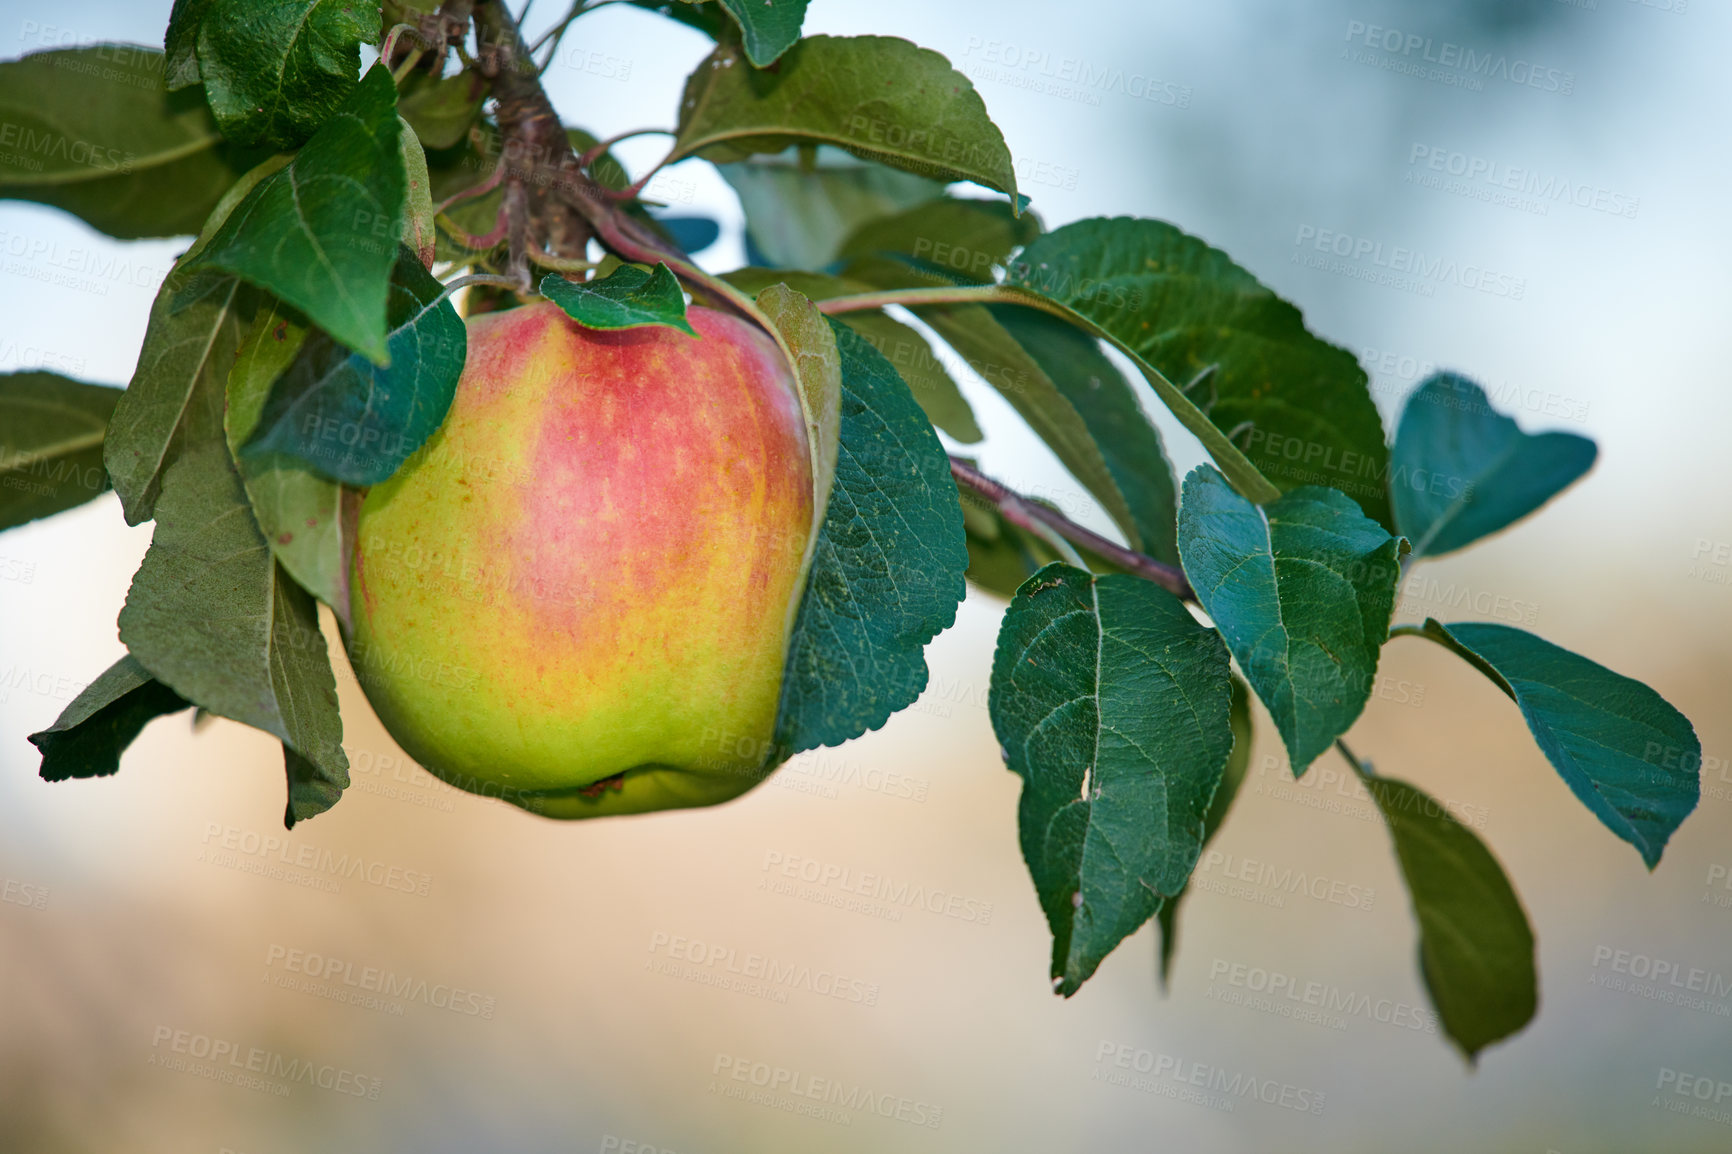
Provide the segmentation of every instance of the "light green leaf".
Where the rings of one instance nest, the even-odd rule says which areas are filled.
[[[775,731],[781,758],[816,747],[837,745],[883,725],[892,714],[915,701],[928,683],[924,645],[952,623],[965,591],[962,576],[967,560],[957,495],[945,455],[931,427],[888,362],[851,329],[830,318],[841,366],[840,448],[835,475],[790,645]]]
[[[105,428],[122,393],[114,388],[78,382],[44,370],[0,374],[0,531],[75,507],[105,492],[109,484],[102,465]]]
[[[345,533],[342,512],[343,487],[294,463],[293,459],[273,454],[241,457],[238,463],[255,518],[281,564],[300,585],[326,604],[346,623],[348,619],[348,564],[352,549],[352,534]],[[303,319],[279,302],[258,314],[227,381],[226,429],[229,447],[235,452],[253,434],[275,382],[293,363],[309,335]]]
[[[42,52],[0,63],[0,197],[34,201],[67,210],[108,235],[124,239],[196,233],[220,197],[252,161],[221,139],[207,107],[194,94],[177,98],[163,91],[163,53],[126,44]]]
[[[944,184],[857,158],[839,148],[801,146],[779,155],[720,166],[718,170],[739,197],[745,213],[747,233],[755,249],[774,266],[816,270],[837,259],[842,242],[860,224],[941,194]]]
[[[46,781],[105,776],[118,771],[121,754],[153,718],[185,709],[189,703],[150,676],[129,654],[109,668],[76,697],[50,728],[28,736],[43,754],[39,774]]]
[[[1267,706],[1284,741],[1295,777],[1352,725],[1369,698],[1393,607],[1400,541],[1361,513],[1351,500],[1334,490],[1314,486],[1295,490],[1259,508],[1237,494],[1214,468],[1203,464],[1186,477],[1179,519],[1178,545],[1184,570],[1202,606],[1217,625],[1253,689]]]
[[[622,264],[609,275],[596,280],[575,282],[550,272],[541,282],[540,292],[584,327],[601,330],[617,330],[648,326],[666,326],[696,337],[696,333],[686,320],[684,295],[678,280],[665,264],[657,263],[652,271],[631,264]]]
[[[211,0],[199,18],[197,44],[199,69],[211,107],[226,138],[237,143],[292,148],[314,134],[331,117],[338,114],[354,92],[360,63],[359,44],[378,44],[381,30],[378,4],[334,0]]]
[[[1030,289],[1075,311],[1136,360],[1160,398],[1205,447],[1240,492],[1260,503],[1273,497],[1269,481],[1283,491],[1314,483],[1335,488],[1352,497],[1366,514],[1387,527],[1393,524],[1386,493],[1387,455],[1381,422],[1368,390],[1366,375],[1352,354],[1309,333],[1298,310],[1275,295],[1223,253],[1161,221],[1117,218],[1079,221],[1032,241],[1013,263],[1006,283]],[[1187,396],[1180,388],[1212,366],[1214,371]]]
[[[1053,563],[1021,587],[1002,623],[993,668],[989,712],[1009,766],[1025,782],[1019,808],[1020,843],[1054,938],[1051,972],[1057,992],[1073,995],[1117,944],[1154,916],[1163,902],[1182,892],[1201,852],[1208,812],[1232,747],[1228,654],[1217,633],[1198,624],[1179,600],[1151,582],[1123,575],[1096,576],[1067,565]]]
[[[1391,457],[1390,493],[1399,530],[1412,541],[1415,558],[1452,552],[1502,529],[1533,512],[1588,471],[1598,453],[1593,440],[1565,432],[1524,434],[1513,420],[1493,411],[1483,390],[1465,378],[1450,372],[1431,376],[1406,402]]]
[[[942,56],[897,38],[810,36],[791,48],[772,71],[753,70],[738,46],[722,43],[695,71],[686,84],[672,161],[700,153],[719,164],[742,160],[756,154],[776,154],[797,143],[832,144],[862,157],[941,181],[968,180],[1015,195],[1015,178],[1010,153],[972,84]]]
[[[1176,541],[1177,490],[1158,431],[1149,421],[1124,377],[1103,354],[1096,338],[1052,316],[1026,307],[990,305],[992,316],[1046,374],[1076,410],[1098,448],[1124,505],[1124,519],[1117,522],[1132,548],[1174,566],[1179,563]]]
[[[720,0],[721,5],[740,27],[747,56],[756,68],[764,68],[773,63],[799,40],[808,0]]]
[[[414,252],[424,267],[430,270],[436,259],[436,231],[430,179],[424,150],[414,131],[403,121],[400,132],[401,155],[405,178],[405,202],[401,238],[402,243]]]
[[[157,526],[143,564],[135,575],[119,620],[121,641],[152,676],[195,705],[273,734],[319,768],[325,780],[346,787],[347,772],[335,686],[313,599],[283,573],[251,514],[246,494],[226,447],[220,440],[190,449],[169,468],[156,511]],[[311,816],[304,797],[290,818]]]
[[[1428,618],[1422,633],[1468,660],[1517,703],[1538,745],[1574,794],[1611,831],[1637,849],[1650,870],[1657,866],[1666,843],[1700,800],[1701,745],[1690,722],[1651,688],[1522,630],[1494,623],[1441,623]]]
[[[1003,201],[941,197],[865,223],[847,237],[840,250],[842,260],[868,262],[890,256],[920,276],[910,278],[906,273],[883,284],[882,288],[963,283],[986,284],[993,282],[995,267],[1006,267],[1014,250],[1033,241],[1042,228],[1039,219],[1028,211],[1016,216],[1009,204]]]
[[[1432,798],[1411,785],[1388,778],[1365,776],[1363,780],[1387,822],[1418,923],[1420,970],[1445,1032],[1471,1061],[1483,1047],[1519,1031],[1532,1019],[1539,1003],[1534,938],[1522,906],[1502,868],[1483,842]]]
[[[265,177],[235,208],[197,259],[241,276],[296,307],[331,336],[382,365],[387,363],[387,307],[392,268],[396,259],[407,194],[394,87],[389,71],[376,64],[340,110],[330,117],[287,166]]]
[[[844,368],[831,325],[803,295],[779,283],[760,291],[755,301],[788,359],[796,379],[811,457],[814,492],[813,523],[823,527],[838,463]],[[810,565],[819,543],[818,535],[812,537],[805,560]]]
[[[399,97],[399,112],[412,127],[422,145],[433,150],[450,149],[464,142],[487,94],[487,86],[477,72],[466,70],[447,77],[434,78],[418,71],[404,80]]]
[[[1230,721],[1234,739],[1234,745],[1223,772],[1221,783],[1214,796],[1205,819],[1202,849],[1206,848],[1221,827],[1241,787],[1249,765],[1253,732],[1249,689],[1237,675],[1232,675]],[[1159,979],[1164,990],[1170,985],[1171,968],[1178,940],[1177,915],[1188,890],[1188,880],[1186,888],[1162,905],[1157,917]]]

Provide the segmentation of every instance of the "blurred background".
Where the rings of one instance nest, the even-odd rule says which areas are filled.
[[[932,689],[879,733],[791,764],[755,793],[720,809],[565,826],[446,788],[403,758],[339,667],[354,786],[338,808],[286,835],[278,744],[226,720],[194,733],[186,714],[152,724],[113,779],[45,785],[27,740],[121,652],[113,623],[150,530],[125,528],[113,496],[0,538],[0,1149],[43,1152],[566,1151],[709,1154],[773,1151],[1726,1151],[1732,1142],[1732,564],[1732,338],[1728,216],[1731,10],[1697,0],[1223,0],[1215,3],[813,0],[807,32],[898,34],[944,53],[973,80],[1010,144],[1022,183],[1049,227],[1094,214],[1159,216],[1208,239],[1304,310],[1312,329],[1361,353],[1387,421],[1433,366],[1467,372],[1524,425],[1590,434],[1602,450],[1592,475],[1518,530],[1413,572],[1398,616],[1507,619],[1652,685],[1694,720],[1704,748],[1703,798],[1653,874],[1571,797],[1501,693],[1438,647],[1398,640],[1351,743],[1383,772],[1421,785],[1477,828],[1518,886],[1540,942],[1541,1008],[1532,1026],[1467,1067],[1440,1037],[1409,1026],[1424,1006],[1410,912],[1382,825],[1337,760],[1322,759],[1297,786],[1263,717],[1246,787],[1186,900],[1171,991],[1160,991],[1150,930],[1129,939],[1071,1001],[1049,993],[1049,938],[1015,842],[1016,780],[1001,764],[984,703],[1000,603],[975,593],[931,651]],[[55,210],[0,202],[0,372],[35,367],[119,385],[131,376],[152,295],[182,242],[112,242]],[[563,117],[600,135],[673,122],[683,77],[708,50],[698,34],[629,6],[608,6],[575,24],[547,78]],[[169,1],[0,3],[0,55],[105,40],[160,44]],[[970,380],[988,471],[1105,523],[990,389]],[[1495,270],[1521,291],[1493,295],[1449,282],[1387,283],[1374,263],[1317,249],[1325,232]],[[739,202],[714,171],[695,161],[658,178],[663,200],[723,225],[704,263],[733,268],[744,252]],[[1336,989],[1377,1010],[1305,1021],[1244,1007],[1234,968]],[[803,1115],[741,1096],[756,1068],[868,1092],[876,1108]],[[257,1087],[209,1079],[193,1055],[252,1054],[313,1079]],[[1509,58],[1508,80],[1424,64],[1415,37]],[[1287,1104],[1181,1092],[1198,1069],[1288,1089]],[[1635,980],[1667,967],[1711,975],[1692,1006],[1655,998]],[[1673,1112],[1695,1077],[1725,1090],[1719,1120]],[[1142,393],[1181,472],[1201,453]],[[653,136],[621,148],[639,172],[658,157]],[[531,33],[560,17],[563,4],[537,0]],[[1085,89],[1079,68],[1123,80]],[[861,899],[882,884],[909,900]]]

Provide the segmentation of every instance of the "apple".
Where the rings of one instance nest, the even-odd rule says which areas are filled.
[[[582,327],[549,302],[470,319],[467,362],[448,416],[434,437],[361,503],[350,586],[351,623],[345,639],[358,680],[387,729],[407,753],[446,782],[550,816],[576,818],[715,804],[743,793],[764,777],[789,639],[804,583],[815,504],[805,423],[791,370],[774,340],[744,319],[696,306],[687,311],[697,338],[663,326],[602,332]]]

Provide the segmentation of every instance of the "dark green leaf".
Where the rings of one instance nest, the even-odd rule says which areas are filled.
[[[1159,434],[1140,407],[1130,385],[1102,352],[1095,337],[1048,314],[1017,306],[989,306],[994,318],[1043,370],[1079,414],[1100,451],[1126,509],[1126,519],[1118,522],[1132,548],[1174,566],[1179,563],[1176,545],[1177,491]]]
[[[547,274],[540,284],[540,292],[583,326],[600,330],[615,330],[657,325],[674,328],[692,336],[697,335],[686,320],[684,295],[678,280],[665,264],[657,263],[652,271],[630,264],[622,264],[605,278],[584,282],[572,282],[557,274]]]
[[[842,242],[859,224],[941,194],[944,184],[857,158],[838,148],[805,146],[774,157],[723,165],[718,169],[740,198],[750,241],[769,263],[783,267],[818,269],[837,259]]]
[[[848,327],[830,318],[842,369],[840,446],[835,475],[790,645],[776,729],[781,755],[842,743],[884,724],[890,715],[916,700],[927,684],[924,645],[952,623],[965,590],[962,576],[967,562],[958,498],[945,455],[931,427],[888,362]]]
[[[1014,214],[1008,202],[942,197],[863,224],[847,237],[838,253],[843,259],[856,261],[885,256],[894,257],[912,269],[929,271],[928,281],[936,286],[948,283],[992,283],[995,266],[1005,267],[1016,247],[1028,244],[1040,233],[1040,221],[1031,213]],[[900,280],[882,287],[902,287],[920,282]]]
[[[214,0],[175,0],[165,34],[165,79],[167,88],[172,91],[196,85],[202,80],[196,53],[199,27]]]
[[[1161,221],[1118,218],[1080,221],[1034,240],[1016,259],[1006,280],[1069,306],[1154,372],[1149,381],[1162,400],[1201,441],[1238,489],[1261,502],[1255,475],[1241,470],[1245,459],[1281,490],[1317,483],[1348,493],[1366,514],[1388,527],[1392,524],[1386,491],[1387,455],[1382,424],[1355,356],[1308,333],[1298,310],[1271,292],[1219,251]],[[1179,388],[1213,365],[1213,373],[1188,396]]]
[[[1363,779],[1387,822],[1420,930],[1419,953],[1421,972],[1444,1030],[1470,1060],[1484,1047],[1518,1031],[1534,1017],[1538,999],[1534,938],[1522,906],[1502,868],[1481,840],[1432,798],[1408,783],[1369,775]]]
[[[1009,766],[1025,782],[1019,808],[1019,840],[1054,937],[1051,973],[1058,993],[1073,995],[1117,944],[1153,917],[1164,900],[1181,893],[1201,852],[1206,816],[1232,746],[1228,658],[1219,634],[1197,623],[1179,600],[1151,582],[1123,575],[1096,576],[1058,562],[1041,570],[1019,590],[1002,622],[993,668],[990,715]]]
[[[1518,704],[1538,745],[1574,794],[1607,828],[1637,849],[1650,870],[1657,865],[1669,838],[1698,803],[1700,790],[1701,745],[1690,722],[1651,688],[1522,630],[1491,623],[1441,623],[1429,618],[1423,628],[1425,635],[1451,649],[1475,665]]]
[[[199,68],[212,109],[225,136],[233,142],[292,149],[340,111],[355,91],[362,43],[377,44],[381,33],[379,5],[346,0],[211,0],[199,19],[197,45]]]
[[[1241,786],[1249,764],[1253,732],[1249,688],[1234,674],[1231,678],[1232,694],[1230,722],[1234,738],[1233,749],[1224,769],[1220,786],[1217,790],[1205,818],[1202,848],[1206,848],[1223,823]],[[1188,880],[1186,888],[1162,905],[1157,916],[1159,948],[1158,960],[1159,978],[1164,990],[1170,983],[1171,967],[1177,944],[1177,915],[1188,889]]]
[[[399,139],[402,123],[395,110],[395,91],[389,71],[375,64],[339,113],[331,117],[287,166],[263,179],[235,208],[198,258],[254,282],[297,308],[328,334],[378,363],[387,363],[387,303],[406,202],[406,181]]]
[[[743,34],[743,45],[752,65],[761,69],[773,63],[800,39],[801,28],[809,0],[720,0],[721,5],[739,26]]]
[[[944,305],[913,310],[987,382],[999,392],[1120,526],[1135,526],[1129,506],[1086,419],[1045,370],[984,305]],[[1075,376],[1067,370],[1067,381],[1077,384]]]
[[[465,70],[448,77],[434,78],[418,71],[405,80],[399,98],[399,113],[411,126],[425,148],[436,150],[449,149],[463,143],[479,112],[487,91],[485,83],[478,73]]]
[[[1445,554],[1498,531],[1534,511],[1588,471],[1597,455],[1591,439],[1564,432],[1523,434],[1514,420],[1493,411],[1484,392],[1470,380],[1452,373],[1438,373],[1427,380],[1406,402],[1391,457],[1390,490],[1398,530],[1412,541],[1414,557]]]
[[[342,486],[296,464],[292,458],[270,453],[241,457],[238,463],[256,520],[281,564],[301,586],[332,607],[341,621],[348,622],[348,570],[352,541],[343,529]],[[226,431],[231,450],[238,450],[255,431],[276,380],[293,364],[309,336],[303,320],[283,305],[259,311],[227,381]]]
[[[121,754],[153,718],[185,709],[190,703],[151,677],[130,654],[114,664],[80,693],[49,729],[30,735],[29,739],[42,753],[40,776],[47,782],[109,775],[118,771]]]
[[[1319,487],[1301,488],[1259,507],[1237,494],[1214,468],[1203,464],[1186,477],[1179,519],[1178,547],[1188,579],[1252,686],[1269,710],[1287,748],[1295,777],[1352,725],[1368,700],[1393,607],[1400,543],[1338,491]]]
[[[121,640],[150,674],[189,701],[215,713],[271,733],[319,766],[327,780],[346,787],[347,773],[334,680],[313,599],[282,572],[250,511],[244,489],[225,445],[219,441],[189,450],[168,471],[156,512],[157,525],[148,553],[134,578],[119,620]]]
[[[346,766],[323,766],[303,757],[286,742],[282,745],[287,783],[287,801],[284,823],[291,830],[297,822],[316,816],[332,808],[340,798],[343,790],[350,784]]]
[[[439,284],[408,249],[402,249],[391,285],[389,367],[383,368],[320,337],[312,338],[275,386],[254,434],[242,450],[242,458],[284,454],[329,479],[361,487],[382,483],[437,430],[451,404],[466,358],[466,328]]]
[[[75,507],[105,492],[109,484],[103,468],[103,443],[106,426],[122,393],[118,389],[79,382],[42,370],[0,374],[0,530]]]
[[[775,154],[802,142],[833,144],[861,157],[943,181],[968,180],[1015,195],[1015,178],[1010,153],[969,80],[940,55],[897,38],[811,36],[791,48],[772,71],[750,68],[738,45],[721,43],[687,80],[672,161],[701,153],[718,164],[741,160],[755,154]]]
[[[155,50],[127,45],[105,45],[37,53],[0,64],[0,196],[40,202],[71,212],[102,232],[123,239],[196,233],[222,195],[252,161],[221,140],[208,109],[194,96],[172,97],[163,90],[163,55]]]

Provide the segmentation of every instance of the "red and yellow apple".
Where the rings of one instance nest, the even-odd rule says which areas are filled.
[[[444,426],[390,480],[370,490],[361,506],[351,578],[349,652],[359,680],[384,725],[407,753],[447,782],[552,816],[574,818],[713,804],[737,796],[761,780],[778,707],[784,662],[803,584],[814,510],[812,463],[795,380],[775,341],[747,321],[697,306],[687,312],[698,338],[662,326],[603,332],[580,326],[550,302],[472,318],[467,362]]]

